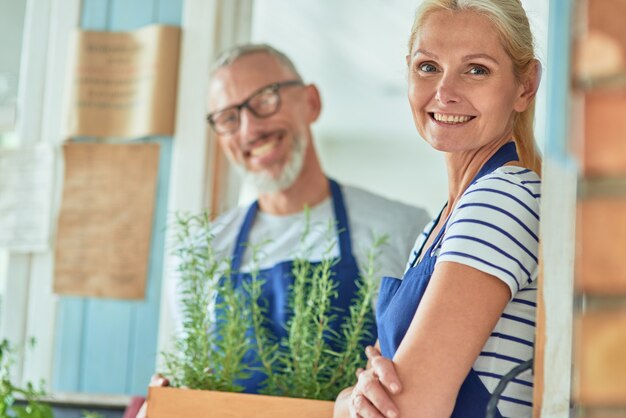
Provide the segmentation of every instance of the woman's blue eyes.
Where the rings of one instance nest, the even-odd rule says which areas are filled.
[[[480,76],[489,74],[489,70],[483,66],[477,65],[472,65],[467,72],[467,74]],[[426,73],[430,73],[437,72],[438,68],[434,65],[430,63],[423,63],[418,66],[419,71]]]
[[[437,71],[437,68],[433,65],[429,63],[424,63],[419,66],[419,70],[425,72],[433,72]]]
[[[481,66],[473,66],[468,72],[473,75],[485,75],[489,74],[489,71],[485,68]]]

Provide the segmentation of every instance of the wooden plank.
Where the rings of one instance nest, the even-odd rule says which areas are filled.
[[[245,418],[249,417],[262,418],[317,418],[332,417],[334,402],[302,399],[233,393],[155,387],[149,389],[148,402],[148,417],[153,418],[166,418],[198,416],[209,418]]]
[[[98,393],[123,393],[126,386],[130,329],[131,303],[123,301],[110,301],[93,299],[86,302],[86,312],[83,327],[82,351],[80,370],[80,391]]]
[[[577,226],[576,289],[581,292],[599,295],[612,295],[621,294],[626,295],[626,265],[624,261],[624,249],[626,245],[626,197],[624,198],[604,198],[586,199],[579,202]]]
[[[83,323],[85,312],[85,300],[81,298],[64,297],[60,302],[58,308],[58,318],[56,323],[55,366],[55,371],[53,375],[53,390],[61,392],[78,392],[80,389],[80,371],[82,363],[81,359],[82,355]]]
[[[576,321],[576,337],[575,341],[576,359],[575,363],[576,375],[575,397],[581,405],[612,406],[626,406],[626,309],[598,312],[588,312],[578,317]]]
[[[536,371],[534,377],[539,389],[535,390],[534,401],[534,416],[544,418],[568,418],[570,413],[571,372],[572,346],[566,342],[572,341],[572,330],[574,259],[577,172],[572,164],[564,164],[551,155],[546,158],[543,167],[540,240],[541,244],[541,287],[539,304],[545,311],[545,322],[538,322],[537,331],[539,335],[543,335],[545,339],[539,338],[537,342],[536,362],[546,364],[544,368]]]

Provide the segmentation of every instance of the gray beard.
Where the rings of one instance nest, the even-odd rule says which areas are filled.
[[[306,148],[306,140],[301,136],[295,136],[294,139],[293,149],[290,157],[279,176],[276,179],[267,173],[256,173],[245,170],[243,166],[237,166],[237,169],[240,173],[244,182],[251,185],[258,194],[270,194],[282,191],[292,186],[300,175],[303,166]]]

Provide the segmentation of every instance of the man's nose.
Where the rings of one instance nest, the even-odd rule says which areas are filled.
[[[244,107],[240,110],[239,119],[240,117],[239,132],[242,138],[254,138],[255,134],[259,129],[260,123],[260,118],[256,117],[248,108]]]

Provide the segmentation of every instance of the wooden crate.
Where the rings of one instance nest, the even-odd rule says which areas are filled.
[[[164,387],[150,387],[148,395],[148,407],[147,418],[201,417],[206,418],[246,418],[250,417],[263,418],[331,418],[333,414],[333,408],[334,402],[259,395],[168,388]]]

